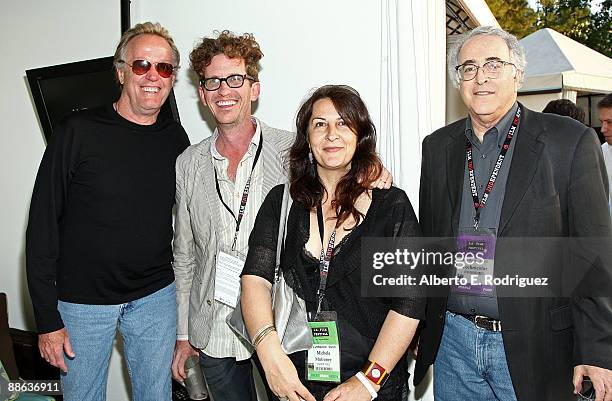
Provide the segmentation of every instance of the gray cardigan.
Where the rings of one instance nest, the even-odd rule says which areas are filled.
[[[185,150],[178,158],[176,164],[176,215],[173,248],[174,260],[173,265],[176,282],[178,317],[177,335],[182,336],[188,335],[190,343],[197,348],[204,349],[209,341],[211,329],[210,323],[215,306],[214,298],[215,278],[215,259],[218,248],[218,235],[216,231],[220,224],[218,212],[222,207],[214,190],[215,184],[211,148],[212,136]],[[263,138],[263,145],[260,160],[264,172],[262,200],[273,187],[287,181],[287,153],[295,138],[294,133],[269,127],[259,120]]]

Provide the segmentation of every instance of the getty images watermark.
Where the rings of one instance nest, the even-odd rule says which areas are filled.
[[[382,274],[375,274],[372,278],[373,284],[377,286],[402,286],[406,285],[445,286],[478,286],[482,285],[509,286],[518,286],[522,288],[531,285],[544,286],[548,285],[548,277],[521,277],[516,274],[512,276],[508,275],[497,277],[487,271],[488,261],[485,257],[485,252],[459,251],[454,252],[428,251],[424,249],[415,252],[405,248],[396,250],[392,252],[375,252],[372,256],[372,269],[381,270],[386,266],[401,266],[414,271],[417,267],[436,266],[454,267],[457,274],[451,277],[438,276],[437,274],[422,274],[418,276],[411,274],[400,274],[396,276],[387,277]]]
[[[444,296],[450,291],[472,295],[514,297],[545,297],[574,296],[583,288],[596,288],[588,294],[594,296],[608,296],[611,274],[611,253],[612,245],[608,238],[495,238],[491,241],[470,238],[459,245],[456,238],[364,238],[362,242],[361,266],[362,274],[362,295],[379,297]]]

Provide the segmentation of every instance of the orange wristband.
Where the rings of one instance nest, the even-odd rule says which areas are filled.
[[[378,363],[374,362],[368,360],[361,370],[366,377],[373,383],[382,387],[388,379],[389,375],[388,371],[380,365]]]

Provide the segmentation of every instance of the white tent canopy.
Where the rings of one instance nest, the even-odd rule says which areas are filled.
[[[612,59],[585,46],[549,28],[545,28],[532,33],[520,41],[526,52],[527,64],[524,83],[519,92],[523,94],[542,92],[573,92],[575,97],[575,92],[602,93],[612,92]]]

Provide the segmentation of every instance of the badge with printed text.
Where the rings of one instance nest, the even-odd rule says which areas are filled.
[[[480,228],[476,229],[470,228],[469,229],[461,230],[457,239],[457,255],[455,259],[456,277],[456,283],[452,288],[453,293],[476,296],[491,297],[495,296],[495,289],[492,282],[494,275],[494,261],[496,238],[496,229],[490,229]]]
[[[240,275],[244,266],[244,257],[236,252],[231,253],[222,251],[218,251],[216,259],[215,288],[214,293],[215,300],[231,307],[235,309],[240,291]]]
[[[340,383],[340,344],[337,325],[336,313],[332,311],[323,311],[318,313],[316,319],[308,322],[312,335],[313,346],[308,350],[306,364],[306,379],[310,381],[316,381]]]

